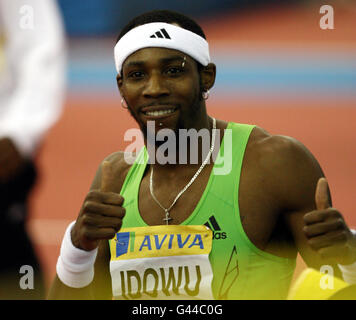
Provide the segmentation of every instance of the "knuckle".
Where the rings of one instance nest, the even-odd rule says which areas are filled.
[[[339,211],[333,208],[329,208],[328,211],[329,216],[337,218],[341,218],[341,215]]]
[[[110,231],[106,232],[105,236],[102,237],[106,239],[111,239],[115,237],[116,233],[116,232],[117,231],[112,228],[110,228]]]
[[[126,213],[126,209],[122,207],[121,207],[119,212],[121,217],[124,217]]]
[[[97,193],[99,193],[95,190],[90,190],[87,195],[86,199],[93,199],[97,197]]]
[[[90,216],[86,214],[86,215],[83,216],[82,220],[82,224],[85,226],[89,224],[90,224],[91,220],[91,217]]]
[[[307,223],[309,222],[310,218],[310,217],[312,213],[308,213],[304,215],[303,218],[304,222]]]
[[[116,218],[122,219],[125,214],[125,209],[121,207],[115,207],[113,212]]]
[[[324,222],[328,217],[328,213],[325,211],[321,211],[317,213],[317,220],[321,222]]]
[[[90,238],[90,232],[88,228],[84,226],[83,226],[80,231],[80,237],[83,238]]]
[[[310,233],[310,227],[304,226],[303,229],[304,234],[308,237],[309,237]]]
[[[344,226],[344,222],[342,218],[337,218],[336,222],[336,226],[339,227],[343,227]]]
[[[88,211],[91,207],[92,203],[90,200],[88,200],[84,202],[83,207],[84,211]]]
[[[117,204],[121,204],[119,205],[123,204],[124,200],[124,198],[119,194],[115,194],[115,197]]]

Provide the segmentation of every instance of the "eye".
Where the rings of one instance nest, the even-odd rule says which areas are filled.
[[[131,71],[133,72],[129,72],[127,77],[130,78],[135,79],[139,79],[143,77],[144,75],[144,73],[140,71]]]
[[[172,76],[178,75],[184,72],[184,69],[181,67],[170,67],[166,69],[166,73],[169,75],[174,75]]]

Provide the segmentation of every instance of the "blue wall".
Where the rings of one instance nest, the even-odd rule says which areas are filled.
[[[175,10],[195,18],[211,15],[234,8],[240,8],[264,2],[263,0],[76,0],[58,0],[65,22],[67,33],[70,35],[90,35],[117,34],[124,25],[138,14],[155,9],[162,9]],[[269,0],[269,4],[279,2],[282,0]]]

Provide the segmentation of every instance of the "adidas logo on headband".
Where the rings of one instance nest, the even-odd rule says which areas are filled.
[[[127,32],[116,44],[114,50],[115,65],[118,74],[121,74],[123,63],[131,54],[143,48],[154,47],[160,47],[179,51],[188,55],[206,67],[210,63],[209,46],[206,40],[202,37],[195,33],[180,27],[171,24],[160,22],[154,22],[138,26]]]
[[[165,29],[163,28],[161,29],[150,36],[150,38],[162,38],[171,39],[169,35]]]

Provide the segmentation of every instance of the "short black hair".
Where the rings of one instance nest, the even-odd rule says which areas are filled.
[[[206,39],[206,37],[201,27],[191,18],[187,16],[175,11],[165,10],[154,10],[142,14],[134,18],[130,21],[128,23],[121,31],[118,37],[116,43],[128,32],[132,29],[143,24],[156,22],[175,23],[181,27],[194,33]]]

